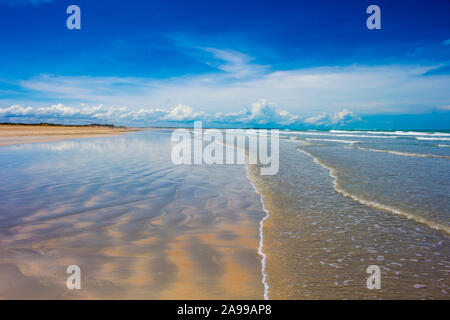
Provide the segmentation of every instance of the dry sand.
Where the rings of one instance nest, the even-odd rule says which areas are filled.
[[[94,126],[74,126],[52,125],[18,125],[0,124],[0,146],[31,143],[55,141],[59,140],[77,138],[97,137],[107,135],[116,135],[126,132],[139,130],[139,129],[120,127]]]

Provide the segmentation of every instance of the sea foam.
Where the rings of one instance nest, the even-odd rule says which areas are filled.
[[[386,205],[373,201],[365,199],[354,194],[352,194],[341,188],[338,182],[339,179],[337,174],[337,170],[325,164],[318,158],[311,154],[311,153],[300,148],[297,148],[297,150],[304,153],[309,156],[318,164],[329,171],[330,176],[333,178],[333,184],[336,191],[344,196],[352,199],[364,205],[372,207],[376,209],[386,211],[417,222],[450,235],[450,228],[442,224],[430,221],[424,218],[402,210]]]

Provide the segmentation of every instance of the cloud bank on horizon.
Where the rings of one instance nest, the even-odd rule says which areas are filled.
[[[83,106],[79,108],[73,108],[59,104],[46,107],[23,107],[17,104],[7,108],[0,108],[0,119],[6,119],[10,122],[50,122],[71,124],[76,123],[111,123],[123,125],[135,125],[139,126],[164,125],[182,126],[191,124],[195,121],[203,121],[206,125],[224,127],[298,127],[304,125],[325,125],[343,124],[354,120],[353,113],[345,109],[332,115],[324,112],[317,116],[304,119],[278,108],[274,104],[262,99],[252,104],[251,108],[245,108],[240,111],[224,113],[222,112],[210,113],[195,110],[191,107],[179,104],[171,109],[153,108],[142,108],[135,111],[125,107],[108,107],[103,105],[93,106]]]
[[[282,71],[264,72],[262,66],[248,64],[249,58],[240,53],[221,50],[218,65],[220,72],[166,79],[155,79],[124,77],[93,77],[89,76],[73,77],[42,75],[17,82],[17,86],[26,91],[28,97],[36,96],[36,101],[25,101],[21,104],[16,100],[3,100],[3,104],[10,102],[10,107],[0,108],[0,120],[15,121],[95,121],[129,125],[185,124],[194,120],[202,120],[208,123],[225,126],[229,125],[266,126],[280,127],[285,126],[336,126],[358,121],[360,114],[395,113],[409,112],[416,113],[447,111],[450,103],[450,75],[427,75],[442,66],[370,66],[323,67]],[[50,99],[59,102],[54,104],[49,103]]]

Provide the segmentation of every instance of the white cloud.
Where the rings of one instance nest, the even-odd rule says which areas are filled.
[[[250,63],[253,59],[247,55],[242,53],[231,50],[225,50],[213,48],[202,48],[203,51],[207,52],[212,54],[214,59],[221,61],[225,63],[207,62],[207,64],[211,66],[219,69],[227,73],[231,76],[237,78],[253,77],[255,76],[262,75],[266,71],[267,67]]]
[[[135,110],[125,107],[108,107],[103,105],[91,106],[83,106],[76,108],[58,104],[47,107],[37,107],[14,105],[7,108],[0,108],[0,117],[1,121],[16,122],[26,121],[39,122],[70,123],[90,123],[94,122],[133,125],[182,124],[188,124],[196,120],[201,120],[210,125],[230,126],[266,126],[273,127],[286,126],[296,124],[302,124],[300,117],[279,108],[274,104],[262,99],[253,103],[250,108],[245,108],[237,112],[221,113],[223,112],[209,113],[202,111],[197,111],[193,108],[185,105],[177,105],[176,107],[167,109],[157,108],[143,108]]]
[[[327,126],[331,125],[342,124],[360,119],[355,116],[353,112],[346,109],[342,109],[344,110],[336,112],[330,114],[326,112],[322,112],[316,116],[310,117],[304,120],[305,123],[313,125],[323,125]]]
[[[306,119],[305,120],[306,123],[311,124],[318,124],[325,123],[326,120],[328,116],[329,115],[325,112],[321,112],[321,113],[315,116],[310,117]]]
[[[347,121],[349,121],[353,119],[353,112],[349,111],[346,109],[343,110],[338,112],[336,112],[334,113],[331,118],[331,123],[335,124],[337,123],[341,123]]]
[[[8,89],[6,96],[23,98],[19,99],[0,98],[0,106],[6,115],[7,106],[13,105],[17,116],[26,111],[17,105],[32,105],[35,118],[39,116],[69,118],[109,119],[113,121],[154,121],[179,122],[203,119],[218,123],[237,123],[263,125],[290,125],[296,123],[315,125],[333,125],[355,120],[354,114],[423,113],[439,109],[450,104],[450,76],[445,74],[433,75],[426,73],[441,65],[418,66],[410,65],[319,67],[280,71],[270,71],[270,67],[256,64],[252,58],[240,52],[206,47],[191,48],[195,54],[201,53],[203,60],[221,72],[176,77],[163,79],[128,77],[109,77],[40,75],[8,84],[16,89]],[[71,107],[83,104],[98,107]],[[282,109],[267,101],[275,101]]]
[[[277,109],[276,105],[272,103],[268,102],[264,98],[252,104],[252,105],[246,121],[250,122],[253,121],[259,124],[266,124],[272,122],[287,125],[292,123],[299,119],[299,116],[291,115],[288,111],[284,110]]]
[[[208,115],[203,112],[195,112],[193,108],[191,107],[179,104],[179,105],[174,108],[171,110],[167,111],[167,113],[163,118],[162,116],[161,120],[170,121],[188,121],[193,120],[202,119],[202,117],[208,118]]]
[[[280,105],[288,112],[308,117],[312,117],[323,112],[331,114],[342,110],[342,106],[346,106],[359,114],[400,113],[420,113],[434,110],[440,106],[450,104],[450,75],[423,75],[436,66],[421,67],[391,65],[393,66],[356,66],[311,68],[286,71],[267,72],[257,77],[237,78],[228,74],[209,74],[162,79],[135,78],[129,77],[69,77],[42,75],[17,82],[22,89],[27,91],[27,99],[17,100],[0,99],[0,106],[4,107],[15,104],[39,106],[48,106],[56,101],[73,106],[82,103],[94,105],[126,106],[133,110],[155,106],[165,109],[172,109],[180,104],[195,107],[210,113],[225,112],[240,112],[244,106],[248,106],[263,97]],[[180,117],[183,110],[179,110],[175,117]],[[17,96],[26,97],[18,92]],[[229,56],[228,60],[235,59]]]

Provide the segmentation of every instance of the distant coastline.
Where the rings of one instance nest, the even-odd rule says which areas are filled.
[[[267,126],[244,126],[238,127],[232,126],[228,127],[203,124],[202,125],[203,129],[238,129],[251,130],[266,129],[268,130],[273,129],[277,129],[281,131],[291,132],[302,131],[333,132],[339,133],[376,132],[389,132],[393,133],[400,132],[416,132],[431,133],[435,132],[450,133],[450,128],[430,129],[425,129],[393,128],[387,129],[379,128],[377,129],[373,128],[369,129],[365,128],[348,128],[334,127],[312,128],[305,127],[297,128],[293,128],[290,126],[285,127],[273,126],[275,127]],[[120,125],[95,123],[85,124],[67,124],[44,122],[37,123],[7,122],[0,122],[0,128],[3,126],[32,126],[36,127],[40,126],[45,127],[68,127],[81,128],[98,127],[103,128],[126,129],[140,130],[151,129],[193,129],[193,120],[191,126],[183,125],[161,125],[139,126],[132,126],[132,127]]]
[[[0,146],[16,145],[20,144],[46,142],[77,138],[101,137],[101,136],[122,134],[123,133],[133,131],[139,131],[142,129],[134,128],[130,128],[122,126],[117,126],[108,124],[69,125],[46,123],[38,123],[34,124],[24,123],[0,123]]]
[[[17,123],[11,122],[13,123],[7,122],[2,122],[1,121],[0,126],[12,126],[10,125],[19,126],[40,126],[47,127],[45,126],[58,127],[97,127],[118,128],[128,128],[124,126],[117,126],[113,124],[100,124],[96,123],[81,125],[69,125],[65,124],[49,123],[45,122],[37,123]]]

